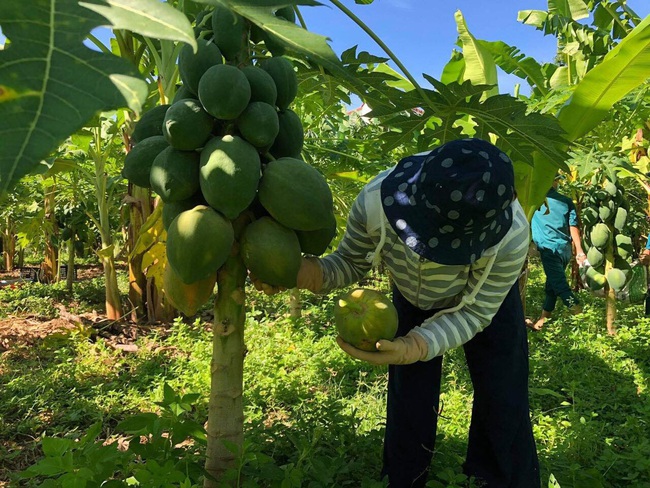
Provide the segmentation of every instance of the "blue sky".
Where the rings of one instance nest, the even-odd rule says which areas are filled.
[[[556,49],[555,37],[547,36],[531,27],[517,22],[517,11],[525,9],[547,9],[547,0],[376,0],[370,5],[356,5],[352,0],[344,0],[345,5],[349,8],[384,41],[417,80],[422,80],[421,74],[426,73],[438,79],[454,48],[457,36],[454,12],[461,9],[469,29],[476,38],[492,41],[500,40],[517,47],[524,53],[542,62],[553,61]],[[321,1],[326,6],[312,7],[301,7],[308,29],[331,38],[332,47],[337,54],[355,45],[374,54],[384,55],[380,47],[351,20],[325,0]],[[638,13],[642,18],[650,14],[650,0],[628,0],[628,5]],[[512,93],[518,78],[500,73],[500,92]],[[0,32],[0,43],[4,39]]]
[[[542,62],[552,61],[556,51],[556,41],[554,37],[545,35],[531,26],[523,25],[517,21],[518,10],[534,9],[547,10],[547,0],[376,0],[370,5],[355,5],[349,0],[344,4],[367,24],[389,47],[416,79],[420,80],[423,72],[438,79],[454,48],[457,36],[454,14],[458,9],[462,12],[470,31],[476,38],[491,41],[499,40],[518,47],[524,53]],[[360,50],[366,50],[374,54],[383,54],[380,47],[349,19],[339,11],[329,7],[303,7],[301,11],[310,30],[331,38],[331,45],[338,54],[357,43]],[[650,13],[650,0],[628,0],[628,5],[643,18]],[[518,78],[500,72],[500,92],[511,93]]]

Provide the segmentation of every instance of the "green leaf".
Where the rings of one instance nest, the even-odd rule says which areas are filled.
[[[542,203],[546,197],[547,192],[551,188],[558,165],[543,157],[539,154],[534,154],[534,165],[530,165],[515,161],[514,165],[515,179],[515,186],[517,193],[517,197],[524,210],[529,222],[532,218],[534,213]]]
[[[127,433],[136,434],[142,432],[151,433],[155,422],[159,417],[153,413],[141,413],[128,418],[121,422],[116,426],[116,430]]]
[[[589,9],[583,0],[548,0],[549,13],[556,14],[576,20],[583,19],[589,17]]]
[[[44,437],[42,441],[42,448],[45,455],[51,457],[61,457],[69,449],[74,445],[73,441],[69,439],[62,438],[48,437]]]
[[[545,95],[548,93],[547,82],[543,72],[542,66],[533,58],[527,56],[523,53],[515,46],[511,46],[501,41],[494,42],[479,40],[478,42],[486,51],[490,52],[496,64],[504,71],[509,74],[513,74],[527,81],[531,87],[539,91],[540,94]]]
[[[455,14],[455,18],[460,40],[462,44],[463,54],[465,62],[465,67],[463,71],[463,80],[469,80],[475,85],[493,85],[494,87],[484,94],[484,98],[498,94],[498,79],[496,65],[489,51],[484,48],[469,31],[462,13],[459,9]]]
[[[127,30],[152,38],[184,42],[191,45],[196,51],[196,42],[191,24],[184,14],[167,3],[162,3],[158,0],[105,0],[108,5],[101,5],[85,2],[79,2],[79,4],[96,12],[109,20],[112,28]]]
[[[35,0],[31,1],[0,1],[0,24],[11,45],[0,52],[0,139],[2,143],[0,151],[0,194],[4,193],[43,160],[67,137],[83,126],[95,113],[128,106],[138,112],[148,93],[147,86],[135,69],[126,61],[115,56],[90,50],[83,45],[83,40],[92,29],[107,22],[99,15],[78,5],[77,0]]]
[[[465,62],[463,54],[461,52],[454,50],[452,56],[443,69],[440,79],[441,82],[447,84],[454,82],[462,83],[465,69]]]
[[[590,71],[586,75],[578,85],[568,104],[560,112],[558,117],[563,128],[567,131],[569,140],[573,141],[584,135],[596,126],[607,114],[611,107],[633,89],[648,80],[650,73],[648,69],[650,65],[650,14],[626,37],[613,49],[609,52],[601,63]]]

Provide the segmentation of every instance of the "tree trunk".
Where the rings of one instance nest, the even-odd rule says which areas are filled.
[[[147,284],[147,279],[142,270],[142,254],[132,255],[130,251],[134,248],[136,242],[141,228],[151,213],[150,190],[129,184],[129,195],[132,200],[130,207],[130,220],[128,230],[128,239],[127,248],[129,251],[128,270],[129,278],[129,297],[133,310],[131,313],[131,320],[138,321],[150,317],[149,308],[156,308],[151,306],[148,301]]]
[[[289,291],[289,298],[290,314],[291,318],[297,319],[301,317],[302,308],[300,291],[298,288],[294,288]]]
[[[520,299],[521,299],[524,317],[526,313],[526,292],[528,275],[529,271],[528,267],[529,261],[528,257],[526,257],[520,274],[518,280],[518,286],[520,294]]]
[[[213,351],[211,365],[211,385],[207,431],[207,457],[205,467],[207,472],[217,480],[221,481],[226,470],[234,464],[235,454],[225,447],[223,440],[228,441],[241,449],[243,441],[243,362],[245,354],[244,337],[245,311],[245,282],[247,271],[239,255],[235,254],[231,256],[219,271],[217,282],[218,287],[214,311],[215,315],[213,327]],[[206,478],[203,488],[216,488],[219,483]]]
[[[123,314],[120,294],[117,279],[117,275],[113,255],[109,256],[102,256],[102,262],[104,270],[105,282],[105,293],[106,315],[109,320],[117,320],[121,318]]]
[[[5,269],[8,272],[12,271],[14,266],[15,249],[15,245],[16,241],[15,236],[13,232],[13,227],[12,222],[9,215],[7,215],[5,221],[5,225],[3,235],[2,237],[3,241],[3,253]]]
[[[52,283],[57,279],[58,271],[58,247],[54,242],[53,237],[58,234],[58,228],[55,213],[55,206],[56,184],[49,185],[45,191],[44,212],[45,221],[50,223],[52,230],[46,230],[45,235],[45,255],[42,270],[42,275],[41,279],[46,283]]]
[[[615,322],[617,314],[616,305],[616,294],[614,290],[607,284],[605,285],[606,301],[606,317],[607,331],[609,335],[616,335],[617,333]]]
[[[73,286],[75,271],[75,250],[74,245],[75,241],[74,239],[75,233],[73,227],[72,233],[72,237],[68,241],[68,255],[67,266],[66,287],[67,291],[71,293],[73,290]]]

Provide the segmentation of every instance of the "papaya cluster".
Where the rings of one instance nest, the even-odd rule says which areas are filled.
[[[171,104],[158,106],[145,113],[136,124],[132,134],[133,148],[126,157],[122,174],[133,184],[153,189],[163,202],[162,218],[167,234],[166,248],[167,258],[163,287],[167,296],[174,306],[190,316],[210,297],[219,270],[230,256],[236,239],[241,257],[253,276],[266,283],[287,288],[295,287],[302,254],[320,255],[326,250],[336,232],[332,195],[324,176],[301,158],[304,136],[301,118],[290,108],[298,90],[298,79],[293,65],[275,39],[227,8],[216,7],[199,14],[195,30],[198,46],[197,53],[187,44],[180,53],[177,65],[182,82]],[[233,223],[244,212],[252,220],[241,233],[234,230]],[[293,21],[286,8],[274,13]],[[256,63],[247,62],[255,51]]]
[[[606,179],[600,184],[594,179],[592,183],[594,190],[588,193],[585,199],[581,214],[585,241],[588,245],[587,256],[590,266],[586,272],[587,285],[593,290],[601,290],[607,283],[611,289],[618,292],[623,289],[632,276],[632,270],[629,263],[633,252],[633,240],[626,232],[629,207],[626,200],[623,187],[613,181]]]

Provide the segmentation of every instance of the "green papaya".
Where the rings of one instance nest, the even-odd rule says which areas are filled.
[[[624,287],[627,281],[625,274],[623,271],[617,268],[610,268],[606,273],[606,279],[610,287],[615,291],[621,291]]]
[[[590,234],[592,245],[602,250],[606,246],[609,241],[611,234],[609,227],[603,223],[597,223],[592,229]]]
[[[163,133],[170,145],[176,149],[187,151],[195,150],[203,146],[211,135],[214,124],[214,120],[212,116],[205,111],[198,100],[192,99],[182,99],[172,105],[166,113],[163,125]]]
[[[603,185],[603,189],[607,192],[609,196],[614,197],[617,195],[617,191],[618,189],[616,184],[611,181],[607,180],[606,179]]]
[[[595,247],[591,246],[587,253],[587,259],[592,267],[599,267],[604,263],[605,257],[604,253],[603,253]]]
[[[251,88],[247,78],[238,67],[227,65],[217,65],[208,69],[200,80],[198,94],[201,102],[206,111],[217,119],[226,120],[234,120],[242,113],[249,103],[251,95]]]
[[[162,134],[144,139],[133,147],[130,152],[126,155],[121,173],[123,177],[133,184],[145,188],[151,188],[150,177],[151,168],[156,157],[170,145]]]
[[[616,211],[614,222],[614,228],[620,232],[624,230],[627,219],[628,212],[625,208],[619,207]]]
[[[275,107],[264,102],[251,102],[238,118],[236,122],[237,128],[244,139],[257,148],[264,149],[270,148],[279,132],[279,121],[278,114]]]
[[[332,222],[326,227],[312,231],[296,231],[299,241],[302,253],[316,256],[320,256],[325,252],[336,235],[337,227],[336,220],[332,214]]]
[[[162,219],[165,230],[168,230],[169,227],[174,218],[184,211],[189,210],[199,205],[208,205],[200,192],[197,193],[190,197],[190,198],[174,202],[164,203],[162,210]]]
[[[242,138],[235,136],[227,135],[220,138],[212,138],[202,151],[200,158],[200,171],[199,180],[202,193],[209,205],[217,210],[227,217],[233,219],[249,206],[255,197],[260,178],[261,168],[260,158],[256,149]]]
[[[294,288],[301,263],[301,254],[299,241],[294,231],[282,225],[270,217],[263,217],[248,225],[243,232],[240,249],[242,260],[253,276],[265,283],[275,286],[281,286],[287,288]]]
[[[206,279],[211,276],[223,265],[231,253],[234,237],[233,227],[230,221],[208,206],[198,206],[181,213],[171,222],[167,235],[166,247],[168,263],[172,266],[173,270],[185,284],[189,284]]]
[[[333,200],[331,191],[324,176],[316,169],[303,161],[292,158],[281,158],[271,162],[266,166],[259,184],[258,193],[260,202],[273,218],[285,226],[295,230],[309,231],[321,229],[330,222],[333,211]]]
[[[177,87],[176,92],[172,101],[172,105],[173,104],[180,100],[185,99],[194,99],[198,100],[197,95],[187,88],[187,85],[182,84]]]
[[[240,15],[229,9],[221,6],[215,5],[212,15],[212,28],[214,36],[213,42],[218,46],[225,59],[229,61],[234,61],[242,53],[247,40],[247,36],[248,28],[246,20]]]
[[[192,151],[182,151],[169,147],[165,149],[155,158],[151,168],[150,177],[151,188],[156,192],[165,203],[176,201],[184,200],[195,194],[199,189],[199,153]]]
[[[275,158],[290,157],[295,158],[299,158],[304,144],[304,131],[301,120],[296,113],[289,109],[278,112],[278,116],[279,128],[278,133],[269,151]]]
[[[605,275],[601,273],[593,267],[588,267],[585,275],[586,279],[587,285],[592,291],[597,291],[603,288],[607,280]]]
[[[598,212],[594,207],[590,207],[583,208],[580,216],[582,222],[585,226],[589,228],[594,226],[598,221],[599,216]]]
[[[217,45],[210,41],[203,39],[197,39],[198,49],[197,53],[194,53],[190,45],[185,44],[181,50],[179,56],[178,67],[180,76],[183,83],[193,94],[198,95],[199,85],[200,80],[209,68],[223,63],[222,55]]]
[[[132,143],[136,144],[150,137],[163,135],[162,128],[165,115],[171,105],[166,104],[153,107],[152,109],[144,113],[135,125],[131,138]]]
[[[260,67],[272,77],[276,85],[277,91],[277,98],[276,105],[281,110],[287,109],[296,96],[298,89],[298,83],[297,76],[290,61],[284,57],[278,56],[274,56],[265,59],[260,63]]]
[[[249,82],[251,90],[251,95],[250,102],[255,102],[257,101],[267,103],[275,107],[277,99],[277,88],[273,79],[266,71],[256,66],[246,66],[240,69],[244,74]]]
[[[627,260],[631,257],[634,251],[633,243],[631,238],[625,235],[621,234],[617,234],[615,237],[616,250],[616,254],[622,258],[622,259]]]

